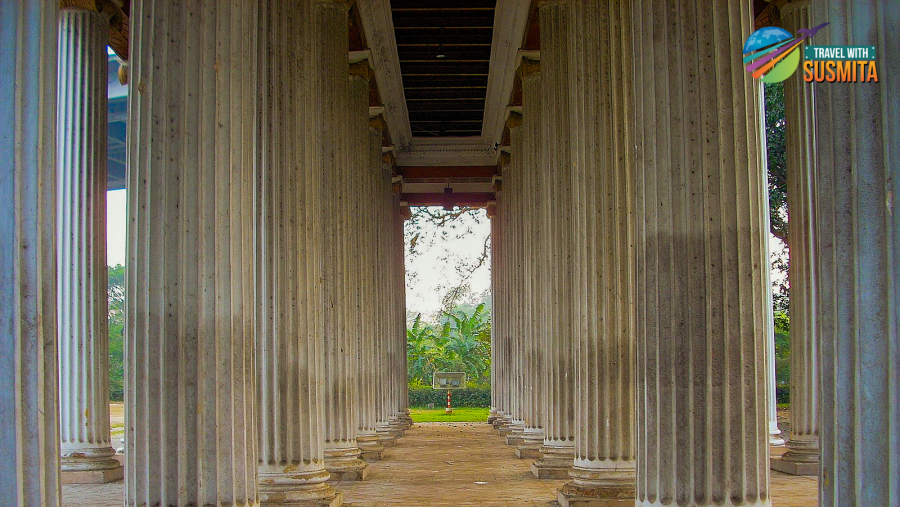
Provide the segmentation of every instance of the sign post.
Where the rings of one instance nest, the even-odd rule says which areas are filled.
[[[465,372],[435,372],[433,375],[433,389],[443,389],[447,390],[447,405],[445,411],[446,414],[452,414],[451,397],[451,391],[454,389],[460,389],[465,387],[466,383],[466,376]]]

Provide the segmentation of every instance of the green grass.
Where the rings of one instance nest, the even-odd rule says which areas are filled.
[[[485,407],[481,408],[454,408],[452,414],[446,414],[443,408],[414,408],[410,407],[410,415],[415,422],[486,422],[489,412],[489,408]]]

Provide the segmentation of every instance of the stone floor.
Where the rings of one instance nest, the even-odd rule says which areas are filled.
[[[396,447],[388,448],[386,460],[370,464],[370,474],[366,481],[337,484],[345,495],[345,502],[357,507],[403,506],[555,506],[556,490],[566,481],[543,481],[533,478],[530,471],[530,460],[517,460],[512,448],[505,445],[500,437],[485,423],[420,423],[409,430]],[[777,507],[802,507],[817,506],[816,478],[793,477],[773,471],[771,477],[773,505]],[[122,483],[105,485],[63,485],[63,506],[68,507],[120,507],[122,503]]]

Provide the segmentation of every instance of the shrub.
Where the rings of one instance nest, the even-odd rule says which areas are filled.
[[[454,390],[451,396],[451,404],[455,407],[489,407],[491,404],[491,396],[490,387],[474,387]],[[446,406],[446,390],[435,390],[429,387],[409,387],[408,405],[411,407],[427,407],[430,403],[435,407],[442,407]]]

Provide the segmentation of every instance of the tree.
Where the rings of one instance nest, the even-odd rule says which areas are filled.
[[[778,252],[772,252],[772,268],[781,274],[776,277],[773,289],[774,308],[778,311],[789,311],[789,283],[787,277],[789,262],[788,252],[790,245],[788,230],[789,211],[787,205],[787,187],[785,130],[786,124],[784,108],[784,90],[783,83],[767,83],[764,88],[765,104],[767,168],[770,218],[770,233],[781,241],[789,248]]]
[[[122,264],[108,268],[108,329],[109,351],[109,393],[111,401],[122,401],[124,397],[124,362],[125,284],[125,268]]]
[[[435,371],[462,371],[466,372],[469,383],[475,385],[488,385],[490,380],[490,316],[486,306],[483,302],[470,311],[463,307],[457,307],[443,315],[439,325],[429,324],[423,321],[421,315],[417,315],[407,330],[408,377],[411,385],[430,385],[432,376]]]

